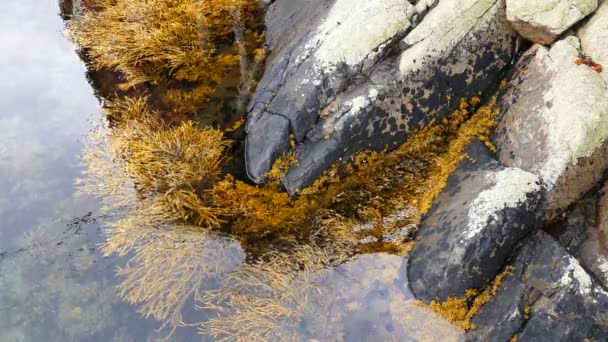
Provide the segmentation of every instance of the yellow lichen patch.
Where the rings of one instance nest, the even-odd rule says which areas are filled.
[[[470,321],[478,312],[497,292],[500,287],[505,276],[513,272],[513,267],[509,265],[493,280],[493,282],[480,291],[473,289],[466,290],[465,296],[458,298],[452,297],[444,302],[440,302],[436,300],[432,301],[429,305],[430,308],[444,317],[449,321],[457,325],[464,330],[474,329],[475,325]]]
[[[501,89],[505,89],[507,87],[508,83],[506,79],[502,79],[504,80],[501,80],[499,87]]]

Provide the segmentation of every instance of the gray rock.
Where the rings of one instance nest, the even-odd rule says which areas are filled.
[[[606,232],[606,199],[605,195],[598,199],[598,191],[594,191],[578,202],[564,214],[565,218],[564,222],[560,222],[553,225],[559,241],[566,249],[569,253],[576,257],[587,271],[594,276],[597,281],[608,289],[608,244]]]
[[[431,211],[421,224],[419,238],[410,254],[408,276],[413,293],[419,298],[428,301],[436,299],[445,300],[451,297],[462,297],[467,289],[479,289],[486,285],[499,271],[517,243],[529,234],[536,225],[535,210],[540,202],[541,194],[540,182],[538,176],[516,168],[506,168],[493,159],[486,147],[480,141],[475,141],[469,148],[468,153],[476,162],[462,161],[455,173],[450,176],[446,187],[435,202]]]
[[[483,307],[473,319],[476,329],[467,331],[467,339],[474,341],[506,341],[515,336],[521,341],[604,341],[608,335],[608,294],[583,268],[578,261],[546,233],[539,231],[527,240],[513,261],[514,271],[505,277],[502,285],[495,296]]]
[[[591,230],[596,226],[596,216],[597,200],[596,196],[588,196],[578,201],[563,214],[563,220],[559,220],[549,225],[547,231],[554,236],[556,236],[558,240],[570,254],[576,256],[582,244],[590,238]]]
[[[509,83],[506,95],[502,97],[499,104],[502,110],[502,118],[493,140],[498,149],[499,161],[508,166],[521,168],[539,175],[547,189],[547,218],[553,218],[578,199],[600,180],[604,171],[608,168],[608,113],[608,85],[603,75],[586,66],[575,64],[580,52],[579,39],[572,36],[555,43],[551,49],[536,44],[518,63],[513,80]],[[601,49],[608,49],[608,45],[604,45]]]
[[[588,20],[577,32],[577,36],[579,37],[581,44],[581,50],[596,62],[608,68],[608,1],[602,1],[599,7]],[[606,83],[608,83],[608,72],[606,70],[600,74]]]
[[[246,144],[246,160],[248,176],[256,182],[261,182],[277,156],[288,151],[288,134],[293,134],[298,144],[295,151],[300,164],[292,168],[285,181],[286,188],[292,193],[311,184],[323,171],[343,157],[364,149],[379,150],[401,144],[412,131],[434,118],[441,118],[456,107],[460,98],[479,94],[496,81],[499,73],[512,58],[514,32],[505,17],[504,0],[443,0],[437,1],[373,0],[362,2],[355,0],[298,1],[278,0],[272,5],[268,17],[268,43],[272,51],[269,57],[268,66],[249,111]],[[269,130],[260,127],[269,123],[285,128]],[[289,120],[289,128],[284,127],[284,120]]]
[[[547,45],[552,43],[561,35],[577,23],[593,12],[598,7],[598,0],[507,0],[507,17],[519,34],[533,42]]]

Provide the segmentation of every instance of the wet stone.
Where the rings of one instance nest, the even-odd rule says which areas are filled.
[[[578,202],[564,214],[565,220],[556,224],[554,229],[558,240],[566,249],[571,254],[576,257],[584,268],[604,287],[608,289],[608,245],[606,242],[606,228],[604,220],[606,213],[606,195],[603,193],[604,189],[592,192]]]
[[[477,328],[467,331],[467,339],[473,341],[505,341],[515,337],[520,341],[604,341],[608,333],[608,293],[590,276],[576,259],[572,256],[554,239],[543,231],[539,231],[523,243],[522,247],[516,253],[512,264],[515,270],[503,280],[503,285],[496,294],[478,313],[472,320]]]
[[[464,159],[455,172],[449,177],[447,186],[435,202],[430,212],[421,224],[419,237],[409,259],[408,275],[413,293],[419,298],[428,301],[438,298],[443,301],[451,297],[462,297],[467,289],[478,289],[483,287],[497,275],[515,245],[530,233],[536,225],[537,219],[536,209],[541,199],[541,190],[538,177],[521,169],[504,167],[495,160],[484,144],[475,140],[468,149],[467,153],[474,161]]]
[[[362,150],[381,150],[398,146],[416,129],[426,124],[432,119],[442,118],[458,106],[457,99],[478,95],[497,82],[498,76],[512,58],[513,29],[506,19],[504,0],[427,0],[423,1],[379,0],[367,1],[364,6],[358,0],[300,1],[277,0],[271,5],[267,16],[269,55],[267,70],[259,84],[248,117],[246,145],[248,177],[259,183],[264,181],[264,175],[278,156],[289,151],[288,136],[294,134],[297,144],[294,152],[300,163],[292,168],[285,180],[285,187],[292,194],[312,184],[326,169],[341,159]],[[289,121],[289,125],[266,131],[261,130],[262,118],[269,115],[281,117]]]

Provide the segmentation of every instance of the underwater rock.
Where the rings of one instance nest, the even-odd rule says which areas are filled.
[[[499,72],[512,60],[514,31],[506,19],[504,0],[436,0],[416,1],[394,0],[386,1],[328,0],[300,1],[278,0],[271,5],[267,17],[267,42],[271,50],[265,72],[249,109],[246,142],[246,164],[249,177],[259,183],[264,182],[264,176],[278,156],[289,151],[289,135],[293,133],[297,146],[294,151],[300,163],[292,167],[285,180],[286,189],[292,194],[309,185],[332,164],[357,151],[371,149],[380,150],[403,143],[411,132],[435,118],[441,118],[459,105],[460,98],[478,95],[497,81]],[[269,130],[266,125],[277,128]]]
[[[598,7],[598,0],[506,0],[507,8],[506,13],[508,19],[520,35],[536,43],[547,45],[551,44],[561,35],[578,22],[593,12]]]
[[[494,297],[484,305],[473,319],[476,328],[467,331],[467,340],[476,341],[507,341],[514,337],[521,341],[603,341],[608,335],[608,293],[581,267],[580,263],[551,237],[541,230],[525,241],[513,262],[514,271],[503,279],[503,284]]]
[[[554,44],[550,49],[539,45],[533,46],[520,60],[506,93],[499,102],[502,118],[492,141],[497,146],[499,161],[509,167],[518,167],[540,176],[547,190],[547,205],[546,218],[555,218],[560,212],[578,199],[599,181],[608,166],[608,124],[608,84],[604,75],[583,64],[576,63],[581,52],[578,38],[570,36]],[[608,45],[595,47],[595,51],[608,51]]]
[[[536,209],[540,201],[541,191],[539,178],[534,174],[515,168],[507,168],[501,165],[494,159],[484,144],[479,141],[474,141],[466,152],[474,161],[464,159],[456,171],[449,177],[447,186],[435,202],[427,217],[422,221],[418,241],[410,254],[408,276],[413,293],[419,298],[429,302],[438,298],[443,302],[451,297],[463,297],[467,289],[481,289],[498,274],[506,259],[512,252],[513,247],[536,227]]]

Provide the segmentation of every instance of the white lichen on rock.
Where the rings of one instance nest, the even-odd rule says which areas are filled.
[[[467,226],[463,234],[464,239],[470,239],[482,232],[483,228],[487,226],[489,220],[494,219],[499,219],[499,213],[506,208],[515,208],[525,202],[528,194],[541,190],[538,176],[517,168],[507,168],[500,170],[491,172],[485,175],[485,180],[490,187],[480,192],[470,205],[468,209]]]
[[[315,55],[323,67],[329,67],[341,63],[345,63],[350,66],[355,66],[361,63],[380,46],[387,41],[410,28],[410,19],[415,11],[413,6],[406,0],[338,0],[330,10],[324,22],[320,27],[314,41],[322,42]]]
[[[591,278],[589,274],[585,271],[577,260],[571,256],[567,256],[568,260],[568,265],[565,269],[565,271],[559,281],[559,284],[564,287],[573,287],[577,288],[580,294],[586,295],[590,294],[593,283]]]
[[[601,277],[603,280],[608,281],[608,257],[600,255],[599,257],[598,255],[598,261],[597,263],[599,272],[598,277]]]
[[[360,112],[366,108],[377,99],[379,92],[377,88],[372,88],[367,91],[367,94],[357,96],[350,100],[344,103],[344,114],[333,116],[323,123],[323,128],[326,133],[330,134],[335,131],[342,131],[345,124],[350,119],[357,116]]]
[[[427,67],[429,63],[436,63],[444,59],[461,41],[480,21],[492,21],[497,19],[497,14],[500,9],[500,1],[494,0],[455,0],[451,1],[441,1],[425,16],[423,21],[403,39],[403,44],[408,47],[401,55],[399,68],[402,76],[421,77],[420,73],[432,73],[432,69]]]
[[[550,152],[539,172],[544,181],[552,187],[566,168],[577,164],[579,159],[591,156],[593,152],[608,140],[608,90],[600,74],[585,66],[577,66],[574,62],[578,56],[579,40],[574,37],[569,37],[554,44],[551,50],[541,49],[536,57],[544,60],[550,71],[555,72],[555,77],[552,81],[553,86],[548,89],[543,98],[544,102],[550,104],[543,116],[546,121],[547,147]]]
[[[597,63],[601,64],[605,67],[608,67],[608,1],[604,1],[584,25],[578,30],[577,35],[580,40],[582,50]],[[608,83],[608,72],[605,71],[601,73],[606,83]]]

